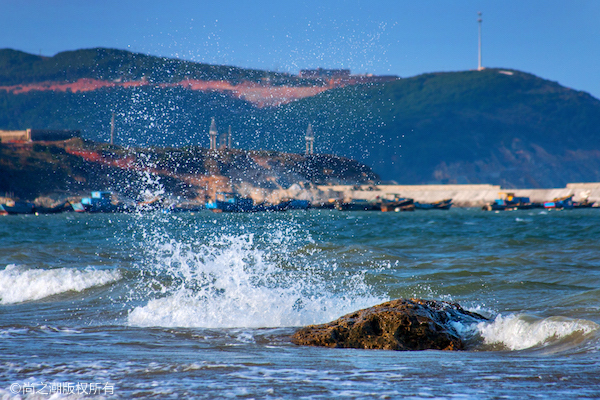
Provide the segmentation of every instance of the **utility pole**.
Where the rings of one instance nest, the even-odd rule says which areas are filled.
[[[115,114],[113,111],[111,119],[111,133],[110,144],[112,145],[114,144],[114,140],[115,122]]]
[[[482,61],[482,13],[478,11],[478,32],[479,30],[478,39],[478,71],[479,71],[483,70]]]

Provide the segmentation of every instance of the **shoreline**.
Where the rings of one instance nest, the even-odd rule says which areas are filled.
[[[345,199],[360,199],[370,201],[374,201],[380,198],[389,198],[396,194],[402,197],[412,198],[415,202],[430,203],[452,198],[453,207],[482,207],[501,197],[501,193],[512,193],[516,196],[523,197],[529,197],[532,202],[544,202],[573,194],[575,202],[581,200],[587,195],[588,201],[600,202],[600,182],[592,183],[570,183],[564,188],[532,189],[505,189],[498,185],[487,184],[465,185],[452,184],[448,185],[335,185],[316,186],[318,189],[333,196]]]
[[[570,183],[564,188],[532,189],[504,189],[498,185],[485,184],[411,185],[306,185],[293,184],[287,189],[276,189],[268,190],[243,184],[236,187],[238,193],[243,196],[252,198],[256,204],[265,203],[276,204],[287,199],[300,200],[307,200],[314,204],[324,204],[336,201],[349,202],[353,200],[375,201],[385,199],[391,199],[395,196],[412,199],[416,202],[425,203],[432,203],[452,198],[452,206],[460,208],[480,208],[493,202],[504,194],[511,193],[518,197],[529,197],[532,202],[542,203],[557,198],[573,195],[573,201],[581,201],[587,198],[591,202],[595,202],[597,207],[600,203],[600,182],[593,183]],[[55,203],[63,201],[77,201],[86,195],[68,194],[61,196],[42,196],[28,202],[48,207]],[[189,199],[181,202],[190,205],[199,205],[200,202]],[[0,197],[0,204],[16,200],[9,197]],[[120,193],[116,190],[114,194],[117,199],[121,198]]]

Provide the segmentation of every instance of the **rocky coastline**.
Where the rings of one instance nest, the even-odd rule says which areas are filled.
[[[305,200],[315,204],[327,204],[334,201],[345,202],[356,200],[374,202],[396,197],[411,198],[416,202],[431,203],[451,198],[453,207],[481,207],[492,202],[507,191],[539,203],[572,194],[574,202],[585,198],[600,205],[600,183],[570,183],[564,188],[536,189],[506,189],[496,185],[482,184],[405,185],[385,184],[371,168],[354,160],[328,155],[306,155],[266,151],[246,151],[238,149],[210,150],[198,147],[174,148],[128,148],[74,138],[69,140],[56,142],[0,143],[0,196],[3,203],[13,200],[29,201],[43,207],[50,207],[66,201],[78,201],[94,190],[111,190],[116,201],[147,201],[158,193],[181,203],[204,205],[208,199],[214,199],[217,192],[235,192],[244,197],[251,198],[255,204],[276,204],[289,199]]]

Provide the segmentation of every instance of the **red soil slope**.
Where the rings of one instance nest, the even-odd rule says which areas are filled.
[[[314,96],[322,92],[342,85],[333,82],[325,86],[307,86],[303,87],[283,86],[274,86],[245,82],[235,86],[225,81],[213,81],[187,80],[179,82],[158,84],[159,87],[168,87],[181,86],[191,90],[208,91],[223,91],[237,98],[248,101],[259,107],[276,106],[306,97]],[[87,78],[83,78],[73,82],[45,82],[8,86],[0,86],[0,90],[4,90],[16,94],[32,91],[58,91],[85,92],[108,87],[136,87],[150,85],[152,84],[143,80],[139,81],[119,82],[106,81]]]

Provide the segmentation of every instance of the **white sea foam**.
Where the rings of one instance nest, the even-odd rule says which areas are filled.
[[[119,280],[121,276],[118,271],[97,270],[90,268],[83,270],[68,268],[46,269],[30,269],[10,264],[5,269],[0,271],[0,304],[9,304],[41,299],[50,296],[71,291],[79,292],[92,287],[104,285]]]
[[[522,315],[512,315],[506,316],[498,315],[492,323],[478,323],[477,330],[483,339],[485,344],[496,345],[501,345],[511,350],[522,350],[538,346],[542,346],[557,342],[572,335],[585,336],[597,331],[599,327],[597,324],[591,321],[579,319],[570,319],[562,317],[551,317],[543,319],[535,319]]]
[[[342,279],[334,278],[318,266],[304,264],[300,265],[298,260],[288,260],[288,239],[291,233],[275,230],[269,234],[267,249],[261,249],[254,243],[260,241],[251,234],[241,235],[223,235],[213,240],[210,245],[198,243],[184,243],[173,240],[158,246],[154,256],[155,272],[169,275],[175,281],[172,285],[149,294],[151,298],[146,305],[134,308],[129,315],[129,324],[136,326],[194,327],[213,328],[251,328],[297,326],[328,321],[346,313],[387,300],[371,296],[369,287],[364,282],[364,274],[349,274]]]

